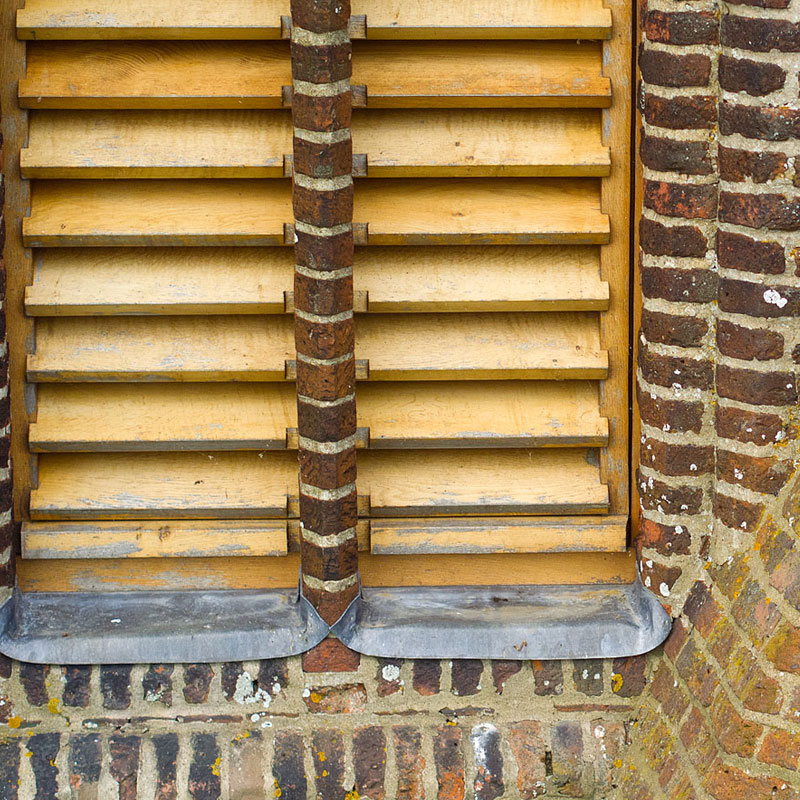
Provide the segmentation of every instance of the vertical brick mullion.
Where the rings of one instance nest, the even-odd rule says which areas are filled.
[[[352,275],[353,251],[352,211],[353,205],[350,74],[351,70],[351,46],[348,34],[350,3],[342,0],[292,0],[292,53],[294,146],[293,201],[296,233],[294,294],[299,448],[302,575],[304,593],[328,624],[334,623],[358,593],[356,521],[357,513],[355,438],[356,429],[354,335]]]

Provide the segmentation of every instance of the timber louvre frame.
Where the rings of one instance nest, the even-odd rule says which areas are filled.
[[[29,520],[24,520],[20,583],[29,607],[39,594],[88,585],[144,588],[144,579],[198,589],[218,580],[228,588],[289,588],[303,548],[303,592],[332,623],[358,590],[354,557],[358,541],[366,589],[335,630],[356,649],[387,655],[455,655],[412,650],[422,634],[435,648],[467,609],[495,631],[466,656],[518,658],[609,655],[599,645],[601,606],[622,636],[605,641],[616,656],[647,650],[665,635],[663,611],[638,585],[624,536],[627,517],[627,180],[630,7],[614,2],[611,13],[597,0],[504,4],[420,4],[362,0],[345,32],[313,31],[282,15],[283,4],[265,2],[258,32],[231,9],[225,20],[171,19],[166,5],[157,23],[116,0],[104,0],[115,15],[63,14],[67,0],[29,0],[18,29],[32,41],[19,100],[32,110],[31,136],[21,160],[35,191],[23,234],[37,261],[32,281],[14,275],[38,334],[26,375],[37,402],[29,441],[40,462]],[[318,109],[346,115],[353,104],[354,158],[346,136],[297,119]],[[425,631],[401,628],[403,602],[430,610]],[[383,601],[398,623],[387,641],[370,640]],[[221,555],[231,543],[262,548],[258,557]],[[576,647],[547,656],[542,635]],[[355,73],[351,92],[346,77],[352,36]],[[152,559],[123,549],[146,540]],[[296,284],[291,292],[291,247],[296,235]],[[355,447],[359,448],[359,492],[353,492]],[[12,353],[19,363],[25,339],[18,331]],[[293,226],[287,176],[295,176]],[[302,455],[300,492],[297,477],[292,448]],[[288,105],[302,134],[293,142]],[[348,273],[354,236],[355,292]],[[16,409],[25,409],[19,368]],[[300,386],[295,424],[291,384]],[[232,658],[201,653],[175,660]],[[25,519],[24,478],[16,492]],[[295,4],[293,15],[326,4]],[[285,38],[296,52],[292,77]],[[357,376],[358,419],[350,395]],[[352,310],[358,313],[354,361]],[[107,500],[111,483],[126,490]],[[159,485],[174,488],[150,502]],[[109,264],[123,277],[110,285]],[[537,609],[557,624],[547,630]],[[296,310],[296,341],[288,316]]]

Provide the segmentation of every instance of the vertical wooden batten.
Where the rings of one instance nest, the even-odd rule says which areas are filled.
[[[352,67],[349,33],[350,4],[341,0],[292,0],[291,52],[293,87],[293,198],[296,264],[294,281],[295,337],[297,356],[297,387],[302,575],[304,592],[326,622],[333,624],[358,594],[356,460],[356,420],[353,294],[353,200],[350,79]]]

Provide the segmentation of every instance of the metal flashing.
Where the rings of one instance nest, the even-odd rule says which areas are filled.
[[[312,648],[328,635],[329,627],[319,616],[309,602],[294,590],[169,591],[78,593],[22,593],[17,590],[0,610],[0,652],[19,661],[56,664],[164,663],[196,663],[258,659],[300,654]]]
[[[350,648],[366,655],[411,658],[534,659],[588,659],[639,655],[655,648],[667,637],[671,627],[670,617],[652,593],[646,590],[638,579],[635,583],[623,585],[592,585],[465,587],[405,587],[382,589],[363,588],[360,601],[353,604],[332,629],[333,633]]]

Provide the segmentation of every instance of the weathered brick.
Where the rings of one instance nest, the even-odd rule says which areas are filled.
[[[438,789],[437,800],[465,800],[465,766],[462,748],[462,732],[458,727],[447,725],[437,728],[433,744],[434,756]]]
[[[40,733],[30,737],[26,744],[27,750],[30,755],[30,763],[34,776],[36,791],[34,800],[56,800],[58,793],[58,778],[59,770],[55,763],[60,747],[60,733]]]
[[[771,230],[792,231],[800,229],[800,199],[795,199],[779,194],[748,194],[722,191],[719,197],[719,217],[721,221],[752,228],[766,228]]]
[[[583,793],[582,781],[583,777],[583,740],[580,722],[562,721],[553,725],[551,729],[552,764],[552,779],[557,789],[559,794],[571,797],[581,797]]]
[[[425,760],[422,754],[422,742],[421,731],[416,727],[408,725],[395,725],[392,729],[397,771],[397,782],[395,793],[396,800],[415,800],[420,797],[424,796],[423,775]]]
[[[763,506],[759,504],[753,504],[718,492],[714,494],[713,508],[715,516],[724,524],[730,527],[746,531],[754,530],[763,511]]]
[[[343,644],[340,640],[330,637],[325,639],[313,648],[302,654],[302,668],[305,673],[337,672],[348,672],[357,670],[360,663],[360,655]]]
[[[316,178],[331,178],[351,174],[353,167],[352,140],[349,136],[341,141],[333,143],[320,143],[296,136],[293,140],[293,172]]]
[[[643,309],[641,319],[641,329],[649,342],[685,347],[694,347],[699,346],[708,330],[708,324],[705,320],[695,317],[667,314]]]
[[[783,354],[784,339],[782,335],[776,331],[762,328],[751,328],[735,324],[726,320],[718,321],[716,339],[719,350],[723,355],[742,360],[751,360],[765,361],[780,358]],[[721,308],[723,291],[721,291],[720,304]]]
[[[355,359],[349,359],[333,365],[312,365],[298,359],[297,364],[297,390],[298,394],[320,400],[329,401],[340,399],[353,393],[355,385]]]
[[[102,665],[100,669],[100,686],[104,708],[114,710],[120,710],[128,708],[131,702],[131,665]]]
[[[295,253],[296,263],[311,270],[326,272],[352,266],[354,250],[353,232],[346,232],[332,236],[318,236],[298,230],[296,232]]]
[[[691,431],[697,433],[701,432],[704,403],[697,401],[688,401],[663,398],[646,391],[638,390],[637,395],[637,403],[642,421],[649,425],[659,428],[666,432],[684,432]]]
[[[795,627],[789,621],[783,621],[777,628],[764,650],[766,656],[774,664],[777,669],[791,673],[797,673],[800,668],[800,628]]]
[[[644,188],[643,201],[645,206],[664,216],[688,218],[712,219],[716,212],[716,187],[709,184],[692,185],[678,184],[661,181],[644,180]]]
[[[742,5],[761,8],[778,9],[788,8],[791,0],[728,0],[728,5]]]
[[[714,450],[712,446],[687,445],[661,441],[653,438],[648,438],[640,445],[640,462],[665,475],[676,476],[686,476],[706,474],[713,469],[714,459]]]
[[[646,122],[650,125],[674,130],[687,129],[710,129],[717,120],[717,106],[715,98],[701,95],[695,96],[681,96],[666,98],[647,93],[645,96],[643,114]]]
[[[218,800],[221,793],[221,777],[218,767],[220,756],[220,749],[216,738],[213,734],[205,733],[194,733],[192,737],[192,760],[189,771],[188,785],[189,793],[194,800]]]
[[[637,697],[642,694],[647,683],[646,669],[647,663],[645,656],[634,656],[614,659],[612,663],[612,691],[619,697]]]
[[[643,47],[639,53],[639,68],[643,79],[646,83],[668,87],[698,87],[708,85],[711,67],[711,62],[709,56],[698,54],[683,54],[679,55],[664,51],[649,50]]]
[[[331,714],[363,712],[367,705],[367,696],[366,689],[363,683],[349,683],[337,685],[312,687],[304,700],[307,707],[313,713]]]
[[[774,49],[784,52],[795,52],[800,51],[800,24],[794,23],[788,20],[776,19],[752,18],[733,15],[725,15],[722,20],[721,37],[722,43],[730,47],[766,53]]]
[[[339,546],[333,547],[328,547],[304,540],[301,543],[301,559],[303,567],[303,574],[324,581],[334,581],[341,580],[355,573],[357,569],[357,541],[353,539]]]
[[[711,732],[705,722],[703,716],[697,707],[693,706],[680,730],[680,738],[686,749],[688,756],[695,768],[702,772],[710,768],[717,756],[717,748]]]
[[[638,482],[640,486],[645,482],[646,488],[640,492],[640,499],[642,506],[645,510],[655,510],[667,514],[681,514],[690,515],[697,514],[701,510],[703,499],[703,489],[687,486],[672,486],[653,478],[643,478],[640,474]]]
[[[303,593],[306,599],[311,603],[326,622],[331,625],[338,620],[358,594],[358,587],[356,583],[340,591],[333,592],[310,586],[304,579],[303,584]]]
[[[764,274],[782,274],[785,270],[784,246],[774,242],[757,241],[744,235],[720,230],[717,235],[717,250],[720,267]]]
[[[685,681],[694,700],[707,708],[711,703],[719,684],[719,680],[713,667],[712,667],[690,637],[675,662],[676,668],[679,674]]]
[[[205,702],[208,698],[211,684],[214,674],[212,667],[207,664],[186,664],[184,667],[184,683],[183,694],[186,702],[193,704],[200,704]]]
[[[791,460],[784,460],[774,457],[760,457],[719,449],[717,455],[717,476],[729,483],[735,485],[740,485],[759,493],[777,495],[791,473],[793,464]]]
[[[293,79],[317,84],[332,83],[349,79],[352,73],[351,44],[347,42],[335,44],[317,45],[307,45],[292,41],[291,46],[291,58]]]
[[[142,682],[143,698],[149,702],[161,702],[168,707],[172,705],[172,677],[174,666],[170,664],[152,664],[143,677]]]
[[[291,11],[293,24],[299,28],[318,33],[332,32],[346,29],[351,13],[349,0],[333,3],[328,0],[291,0]]]
[[[293,209],[295,218],[300,221],[320,227],[333,227],[351,222],[353,213],[353,184],[341,189],[325,190],[310,189],[295,183],[293,189]]]
[[[291,731],[283,730],[276,732],[274,742],[274,754],[272,764],[272,771],[274,782],[274,795],[282,800],[307,800],[307,784],[304,763],[304,738],[302,734]]]
[[[710,389],[713,383],[713,368],[711,363],[704,359],[697,359],[686,357],[664,356],[654,353],[648,348],[641,346],[639,350],[639,365],[643,379],[649,383],[667,387],[679,386],[683,388],[689,388]]]
[[[506,683],[509,679],[521,671],[523,665],[523,661],[509,660],[493,660],[491,664],[492,677],[496,692],[502,694]]]
[[[376,692],[379,697],[386,697],[403,691],[403,681],[401,677],[401,670],[404,659],[390,658],[379,658],[376,670]]]
[[[681,685],[675,686],[676,679],[663,662],[656,670],[650,688],[653,695],[658,701],[665,716],[674,723],[679,722],[689,705],[689,699]]]
[[[333,406],[318,406],[305,400],[301,397],[298,401],[298,429],[304,437],[317,442],[337,442],[356,433],[356,409],[355,396]]]
[[[296,272],[294,282],[294,304],[296,309],[321,316],[328,316],[342,313],[352,309],[353,303],[353,290],[352,275],[331,280],[323,280]]]
[[[679,257],[703,257],[708,249],[706,238],[699,229],[691,226],[679,225],[666,226],[653,220],[642,218],[639,225],[640,237],[640,244],[644,252],[657,256],[664,255]]]
[[[345,790],[343,785],[344,777],[344,745],[342,732],[335,730],[323,730],[317,729],[312,732],[312,740],[313,748],[312,752],[315,774],[316,796],[322,800],[344,800]]]
[[[640,157],[644,165],[654,170],[665,172],[675,172],[686,175],[708,175],[713,173],[713,167],[706,142],[676,140],[648,135],[644,135],[641,140],[640,151]]]
[[[743,758],[749,758],[754,754],[757,741],[763,730],[761,725],[741,717],[724,692],[720,692],[711,707],[711,717],[717,739],[725,752],[737,755]]]
[[[233,700],[239,678],[243,673],[243,666],[242,662],[228,662],[221,665],[221,686],[223,694],[226,700],[231,701]]]
[[[725,672],[729,682],[736,695],[747,709],[766,714],[777,714],[780,709],[782,696],[778,682],[766,675],[758,664],[746,644],[734,649],[732,656],[724,665]]]
[[[264,659],[259,662],[258,679],[259,687],[267,691],[274,698],[282,691],[286,689],[289,683],[289,673],[288,662],[286,658],[275,658],[273,659]]]
[[[800,733],[784,730],[775,729],[767,731],[758,755],[758,761],[782,767],[789,770],[797,770],[800,765]]]
[[[23,662],[19,662],[19,678],[25,693],[26,700],[30,705],[38,707],[46,705],[49,699],[45,681],[50,668],[48,665],[35,664]]]
[[[720,364],[717,369],[717,390],[720,396],[745,403],[760,405],[788,405],[797,402],[797,393],[794,376],[790,373],[762,372],[733,368]]]
[[[683,613],[688,618],[703,637],[708,637],[722,613],[722,609],[712,596],[706,584],[698,580],[693,586],[684,604]]]
[[[535,660],[531,662],[534,679],[534,693],[539,696],[549,696],[558,695],[563,692],[563,673],[561,661],[543,661]]]
[[[703,11],[675,12],[667,13],[656,10],[649,11],[643,21],[643,29],[648,39],[652,41],[675,45],[710,44],[717,41],[718,22],[713,12]]]
[[[773,414],[752,412],[719,404],[715,410],[715,423],[717,434],[721,437],[749,443],[762,445],[779,441],[784,436],[784,426],[780,416]]]
[[[732,182],[739,182],[749,179],[756,183],[764,183],[782,176],[786,173],[789,164],[787,154],[778,152],[761,152],[729,148],[720,146],[718,152],[719,176],[724,180]]]
[[[475,800],[495,800],[503,795],[505,791],[503,776],[503,759],[500,748],[500,736],[495,726],[489,723],[483,723],[473,727],[470,736],[472,744],[476,768],[476,776],[474,782]]]
[[[788,286],[766,286],[745,281],[723,278],[720,282],[719,300],[720,308],[729,312],[769,318],[788,317],[800,317],[800,289]]]
[[[137,780],[139,765],[139,755],[141,740],[138,736],[111,736],[109,740],[110,764],[110,773],[118,785],[118,794],[119,800],[137,800]]]
[[[508,741],[517,764],[517,784],[520,800],[533,800],[543,794],[546,783],[545,750],[540,723],[528,719],[509,725],[508,736]]]
[[[726,55],[721,55],[718,63],[720,85],[727,91],[736,92],[744,92],[752,96],[761,96],[769,94],[782,88],[786,77],[786,72],[779,65],[745,59],[734,58]]]
[[[20,740],[8,738],[0,740],[0,796],[6,800],[18,800],[20,757]]]
[[[234,736],[229,748],[230,755],[227,780],[229,797],[233,799],[252,800],[269,797],[272,792],[265,792],[263,770],[264,752],[265,748],[262,739],[261,730],[247,730],[245,735]]]
[[[800,138],[800,111],[794,109],[781,107],[740,105],[731,103],[724,103],[720,105],[719,115],[720,131],[725,135],[739,134],[747,138],[776,142]],[[766,159],[774,155],[766,152],[762,154]]]
[[[690,553],[691,537],[688,529],[682,525],[666,525],[644,518],[640,522],[638,540],[642,547],[654,549],[662,555],[684,555]]]
[[[577,659],[573,661],[573,679],[577,690],[588,696],[600,696],[603,692],[603,662],[598,659]]]
[[[642,291],[645,297],[669,300],[675,302],[700,303],[709,302],[715,298],[717,287],[717,275],[709,270],[697,269],[673,269],[657,267],[641,269],[641,283]]]
[[[173,732],[163,734],[156,734],[152,738],[156,759],[156,789],[155,800],[177,800],[177,761],[179,745],[177,735]]]
[[[672,588],[681,575],[681,569],[678,567],[673,567],[661,563],[652,558],[646,558],[641,561],[640,568],[642,579],[646,587],[651,589],[663,602],[665,598],[669,597]]]
[[[379,725],[355,729],[353,740],[353,758],[355,774],[356,788],[359,796],[368,797],[372,800],[382,800],[386,797],[385,784],[386,758],[386,741],[383,729]]]
[[[451,679],[452,693],[459,696],[468,696],[476,694],[480,689],[480,682],[483,671],[483,662],[476,659],[457,659],[452,661]]]
[[[300,516],[303,521],[305,528],[323,536],[333,535],[347,530],[355,526],[357,521],[357,500],[356,491],[354,488],[350,493],[337,500],[325,500],[309,496],[302,492],[300,494]]]
[[[75,800],[96,800],[98,796],[97,784],[99,780],[101,771],[102,755],[100,738],[95,734],[70,736],[70,743],[68,764],[69,774],[69,783]],[[4,796],[1,791],[0,796]]]

